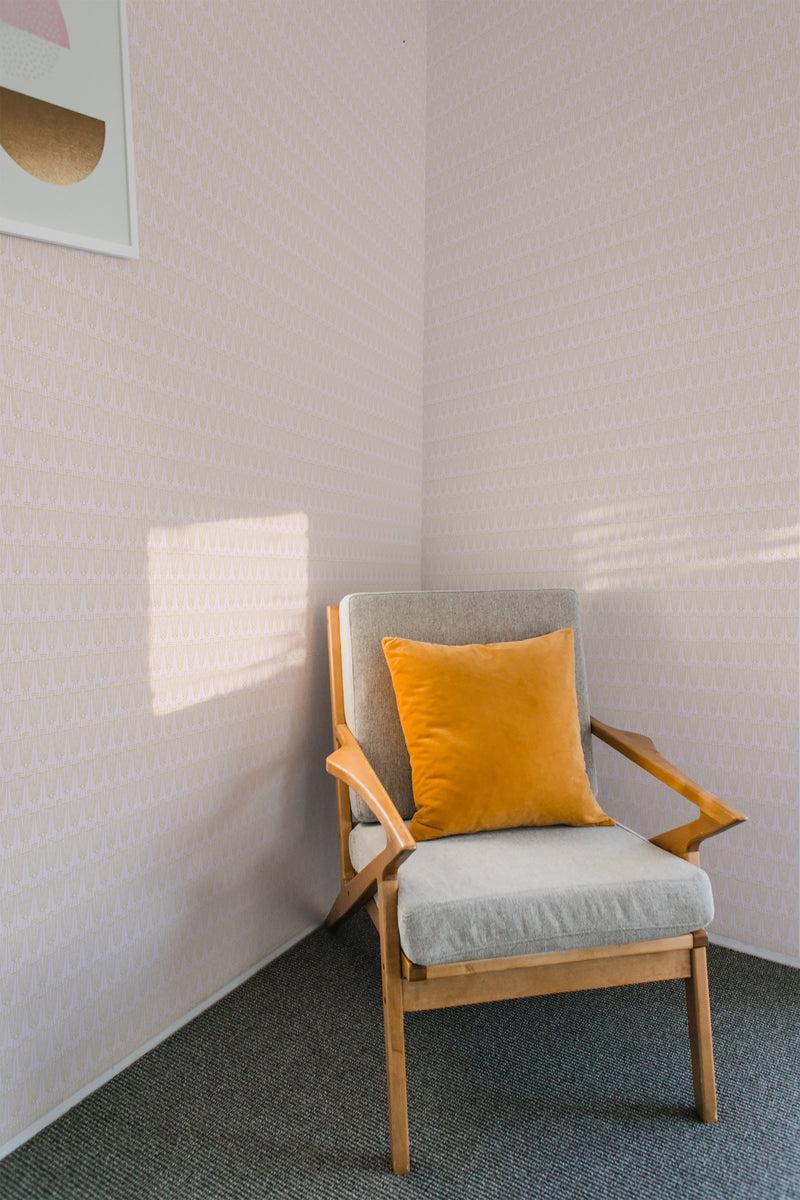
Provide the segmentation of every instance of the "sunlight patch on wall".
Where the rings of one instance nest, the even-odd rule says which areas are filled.
[[[305,627],[308,592],[308,519],[302,511],[173,527],[153,527],[148,535],[149,635],[149,677],[153,709],[156,714],[173,712],[258,684],[306,661]]]
[[[622,588],[663,587],[668,579],[671,585],[702,573],[750,564],[797,562],[800,539],[800,525],[790,525],[761,531],[721,529],[709,536],[707,518],[703,535],[699,535],[689,518],[663,516],[648,508],[646,502],[633,509],[630,505],[614,504],[587,509],[579,518],[572,537],[574,561],[582,573],[584,592],[614,591]]]

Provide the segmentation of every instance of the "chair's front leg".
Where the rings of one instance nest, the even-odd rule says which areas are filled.
[[[718,1120],[707,964],[706,945],[697,945],[690,951],[692,974],[685,981],[695,1100],[698,1114],[705,1123],[714,1123]]]
[[[407,1100],[401,961],[397,911],[398,882],[396,878],[380,881],[378,892],[379,930],[380,936],[387,1077],[392,1165],[395,1174],[405,1174],[410,1172],[410,1151]]]

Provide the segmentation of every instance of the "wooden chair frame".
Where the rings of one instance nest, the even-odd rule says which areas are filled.
[[[466,1004],[680,978],[685,980],[695,1103],[700,1120],[709,1123],[718,1121],[706,955],[708,937],[704,930],[666,939],[582,950],[424,966],[410,962],[401,949],[397,917],[398,869],[415,849],[416,843],[345,721],[338,606],[327,608],[331,695],[335,751],[327,759],[327,770],[336,778],[342,882],[340,892],[325,921],[330,928],[364,905],[379,931],[381,959],[392,1167],[396,1175],[410,1172],[410,1158],[403,1013]],[[695,804],[701,812],[698,819],[652,838],[651,842],[697,865],[699,846],[702,841],[747,819],[740,813],[698,785],[662,757],[647,737],[609,727],[592,717],[591,726],[594,735]],[[356,874],[349,855],[349,836],[353,826],[348,788],[352,787],[362,798],[385,830],[387,847]]]

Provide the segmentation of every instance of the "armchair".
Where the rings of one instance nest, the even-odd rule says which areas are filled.
[[[329,659],[335,751],[327,759],[327,770],[336,778],[340,842],[341,888],[326,920],[330,928],[365,904],[380,936],[392,1167],[398,1175],[410,1170],[403,1013],[456,1005],[679,978],[685,979],[695,1105],[701,1121],[716,1122],[717,1111],[704,927],[714,914],[709,881],[698,865],[699,843],[746,818],[668,764],[646,737],[612,728],[590,716],[576,593],[566,590],[520,591],[426,592],[355,594],[328,610]],[[648,841],[622,826],[576,827],[557,825],[497,830],[416,842],[407,825],[415,810],[410,764],[382,642],[384,635],[450,645],[513,642],[568,628],[574,632],[576,690],[586,775],[596,790],[593,735],[696,804],[699,818]]]

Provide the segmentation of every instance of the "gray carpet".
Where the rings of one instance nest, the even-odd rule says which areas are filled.
[[[318,931],[0,1163],[1,1200],[261,1200],[265,1198],[440,1198],[448,1200],[528,1198],[638,1200],[800,1200],[800,972],[712,946],[710,964],[720,1110],[719,1126],[703,1126],[694,1115],[682,982],[666,983],[409,1015],[406,1019],[412,1152],[412,1176],[395,1179],[389,1165],[377,935],[362,913],[335,934]]]

